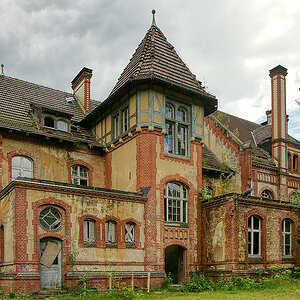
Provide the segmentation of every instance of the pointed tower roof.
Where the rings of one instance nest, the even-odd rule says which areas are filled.
[[[153,10],[153,20],[150,28],[132,56],[128,64],[120,76],[110,95],[114,94],[119,89],[130,80],[150,78],[156,78],[194,91],[204,95],[214,97],[208,93],[192,73],[176,52],[174,48],[167,40],[165,36],[159,28],[157,27],[154,16],[155,10]]]
[[[149,82],[164,86],[182,93],[188,94],[199,100],[203,103],[204,107],[205,116],[213,112],[217,109],[217,100],[214,95],[209,94],[192,73],[176,52],[173,46],[167,40],[161,30],[157,27],[155,19],[155,10],[152,10],[153,17],[151,26],[143,39],[132,56],[128,64],[123,71],[114,87],[106,100],[102,102],[99,106],[82,120],[81,124],[87,126],[91,126],[97,122],[98,112],[106,109],[111,105],[114,100],[119,98],[123,94],[127,93],[128,89],[141,83],[145,83]]]

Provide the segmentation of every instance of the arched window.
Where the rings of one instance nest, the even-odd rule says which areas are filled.
[[[167,103],[165,109],[165,116],[168,118],[174,118],[174,107],[169,103]]]
[[[298,169],[298,156],[297,155],[293,155],[293,171],[296,171],[297,173]]]
[[[180,121],[187,122],[187,114],[185,109],[181,107],[179,107],[177,111],[177,120]]]
[[[260,256],[261,252],[261,220],[256,216],[253,215],[249,217],[248,222],[248,255],[249,257],[254,256]]]
[[[263,190],[265,191],[262,191],[261,196],[263,199],[271,200],[273,199],[273,195],[271,191],[267,190]]]
[[[89,183],[88,180],[89,176],[88,178],[89,169],[84,166],[80,165],[75,165],[71,167],[71,180],[72,184],[89,186],[88,185]]]
[[[61,216],[59,212],[55,208],[49,207],[42,210],[39,217],[40,224],[46,229],[51,231],[59,228],[61,224]]]
[[[114,221],[110,220],[105,222],[105,238],[106,246],[115,247],[116,245],[116,233],[117,223]]]
[[[12,170],[11,175],[12,179],[14,179],[20,176],[21,177],[25,177],[32,178],[33,176],[33,161],[30,159],[26,157],[22,156],[15,156],[13,157],[12,158]]]
[[[282,256],[291,256],[292,252],[291,253],[292,238],[291,240],[292,234],[292,224],[290,220],[286,219],[285,218],[282,222]]]
[[[129,222],[125,224],[125,237],[126,247],[136,247],[136,224],[132,222]]]
[[[186,223],[187,221],[187,188],[182,185],[178,183],[172,182],[165,184],[165,220],[169,222],[179,222]]]
[[[181,106],[178,106],[178,104],[174,103],[174,106],[169,103],[166,103],[165,110],[165,125],[164,148],[164,152],[184,156],[188,154],[187,148],[188,146],[188,137],[189,127],[187,110]]]
[[[68,132],[68,126],[67,122],[66,122],[62,120],[58,120],[57,123],[57,129],[63,131]]]
[[[95,238],[95,226],[96,222],[94,220],[90,219],[85,219],[83,225],[83,235],[84,245],[89,246],[94,246],[96,241]]]
[[[44,120],[44,126],[47,127],[51,128],[55,128],[55,122],[52,118],[48,117],[47,116]]]

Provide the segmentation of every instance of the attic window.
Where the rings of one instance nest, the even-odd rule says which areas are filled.
[[[44,127],[48,128],[55,129],[62,131],[67,132],[69,131],[69,127],[68,122],[59,118],[50,116],[46,116],[44,119]]]
[[[49,117],[46,117],[44,120],[44,126],[47,127],[51,128],[55,128],[55,123],[53,119]]]
[[[66,122],[62,120],[58,120],[57,123],[57,129],[63,131],[67,132],[68,130],[68,126],[67,122]]]

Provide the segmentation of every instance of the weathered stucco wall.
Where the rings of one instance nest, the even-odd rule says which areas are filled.
[[[92,186],[103,187],[104,183],[104,160],[98,152],[93,152],[86,148],[70,149],[63,147],[63,143],[60,147],[52,145],[47,145],[31,142],[24,140],[8,139],[4,139],[2,144],[3,158],[2,164],[3,170],[3,186],[6,186],[10,180],[10,155],[14,150],[14,155],[19,155],[23,156],[30,155],[34,161],[34,173],[36,173],[36,178],[64,182],[69,182],[70,167],[69,169],[67,164],[75,161],[81,161],[90,165],[93,167],[92,178]]]
[[[15,192],[13,191],[0,200],[0,221],[4,228],[4,263],[1,267],[1,272],[10,273],[15,271],[14,265],[10,265],[14,262],[15,246],[14,242],[15,240],[14,224],[15,216],[14,206],[15,202],[14,203]]]
[[[136,190],[137,179],[136,176],[137,163],[136,156],[137,151],[136,148],[136,139],[132,139],[120,146],[112,152],[112,169],[111,173],[112,183],[112,188],[122,190],[135,192]]]
[[[34,207],[35,203],[42,200],[38,205],[50,205],[59,209],[65,221],[63,226],[54,233],[68,239],[66,226],[71,226],[70,231],[71,242],[78,252],[76,262],[86,262],[76,267],[76,270],[87,270],[91,271],[100,270],[118,270],[118,263],[125,264],[120,268],[123,270],[132,270],[135,266],[130,265],[130,263],[143,263],[144,259],[144,252],[143,248],[145,243],[144,230],[145,223],[144,216],[144,204],[137,202],[131,202],[119,200],[106,199],[102,197],[90,196],[83,196],[60,193],[32,190],[27,190],[26,196],[29,208]],[[133,218],[140,223],[140,228],[139,232],[141,247],[137,249],[128,248],[118,249],[80,246],[78,242],[80,239],[80,223],[79,218],[85,215],[90,215],[102,219],[111,216],[121,221],[125,220],[129,218]],[[27,233],[28,239],[27,248],[29,259],[33,258],[35,247],[34,249],[35,234],[31,226],[27,226]],[[39,216],[34,216],[32,209],[28,209],[27,214],[28,224],[33,224],[37,221],[38,237],[48,233],[39,223],[36,218]],[[66,211],[62,208],[61,204],[56,205],[55,203],[64,203],[72,208],[69,221],[67,219]],[[100,236],[100,242],[106,240],[103,234],[104,228],[101,223],[99,238]],[[122,231],[121,239],[125,240],[124,232]],[[139,265],[138,270],[142,269]],[[94,263],[96,260],[97,264]]]

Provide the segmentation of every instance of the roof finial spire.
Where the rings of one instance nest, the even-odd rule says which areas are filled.
[[[6,75],[4,73],[4,64],[1,64],[1,76],[2,76]]]
[[[156,12],[154,8],[152,11],[153,17],[151,26],[153,26],[157,27],[155,19],[155,14]]]

